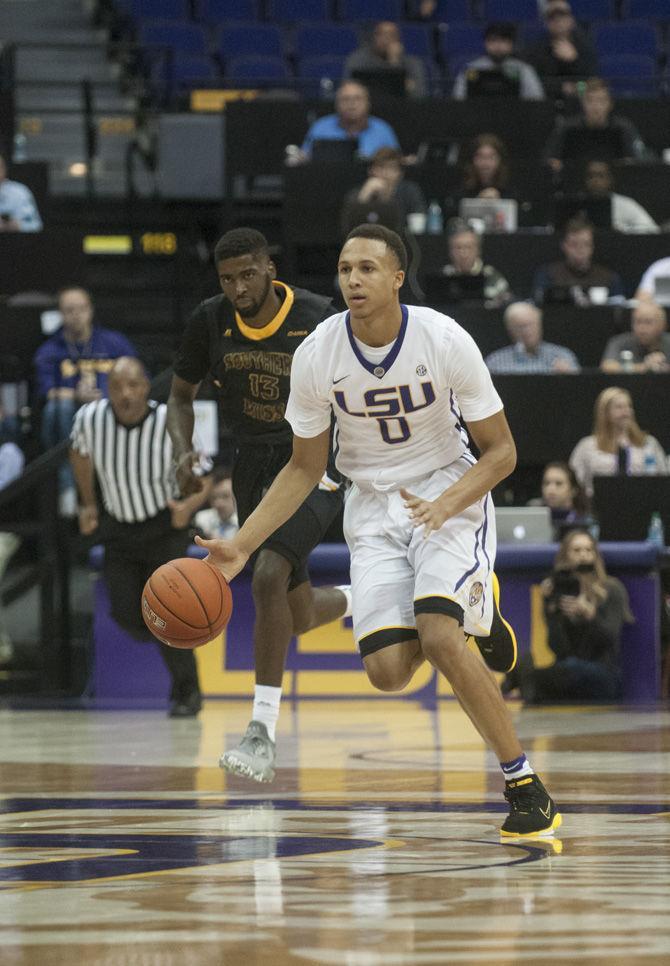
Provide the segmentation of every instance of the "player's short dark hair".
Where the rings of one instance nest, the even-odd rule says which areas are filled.
[[[363,238],[382,241],[395,256],[398,262],[400,268],[404,273],[407,269],[408,259],[405,246],[400,236],[395,232],[381,225],[364,223],[351,230],[345,239],[345,243],[354,238]]]
[[[255,229],[247,228],[236,228],[227,232],[220,238],[215,247],[214,252],[215,263],[218,264],[224,260],[250,254],[263,254],[269,256],[269,249],[268,242],[264,235]]]

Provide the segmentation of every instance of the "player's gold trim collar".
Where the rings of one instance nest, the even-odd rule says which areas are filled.
[[[273,285],[284,290],[284,300],[276,316],[261,328],[255,328],[247,325],[237,311],[235,313],[235,318],[239,331],[250,340],[257,341],[268,338],[275,334],[283,324],[289,312],[293,305],[295,296],[293,290],[286,284],[278,280],[274,280]]]

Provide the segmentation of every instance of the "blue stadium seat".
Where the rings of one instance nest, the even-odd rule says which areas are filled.
[[[633,54],[657,57],[658,36],[656,30],[650,23],[643,21],[629,21],[618,23],[608,23],[595,26],[592,30],[592,39],[600,58],[617,56],[621,54]]]
[[[400,19],[402,14],[401,0],[339,0],[338,7],[338,15],[339,19],[346,22],[369,21],[396,21]]]
[[[203,27],[190,23],[181,23],[174,21],[146,21],[139,24],[137,41],[140,46],[149,47],[171,47],[177,50],[195,55],[205,55],[207,51],[207,40]]]
[[[187,0],[131,0],[128,10],[134,19],[145,19],[182,20],[187,22],[190,18],[190,5]]]
[[[274,82],[288,80],[290,76],[286,63],[281,57],[269,56],[243,56],[233,58],[227,62],[225,76],[227,80],[257,82],[270,81]]]
[[[659,81],[656,62],[654,58],[646,55],[630,54],[620,54],[613,57],[603,57],[600,61],[600,68],[601,74],[607,81],[614,96],[619,97],[657,97],[659,90]]]
[[[358,36],[355,30],[350,26],[337,24],[322,24],[320,25],[310,25],[297,28],[295,36],[295,53],[299,59],[310,56],[346,56],[358,47]]]
[[[258,19],[258,0],[196,0],[196,18],[210,25],[220,24],[228,20],[245,21],[253,21]]]
[[[647,18],[659,20],[670,20],[670,5],[667,0],[624,0],[622,13],[622,17],[627,18]]]
[[[538,20],[538,9],[537,0],[502,0],[486,0],[485,11],[486,20],[490,22],[510,21],[514,22]]]
[[[473,5],[467,0],[438,0],[437,7],[432,17],[434,21],[444,22],[448,23],[455,22],[466,22],[474,19],[473,10]]]
[[[250,23],[242,24],[226,24],[221,28],[218,50],[223,59],[245,57],[271,57],[283,59],[284,53],[283,35],[280,28],[275,25]]]
[[[484,53],[483,29],[478,25],[458,23],[460,24],[440,25],[438,46],[440,55],[449,65],[450,71],[453,75],[452,65],[455,59],[463,59],[470,60]]]
[[[168,67],[170,79],[175,87],[182,88],[191,88],[202,84],[206,86],[219,76],[211,60],[207,57],[178,54],[174,57],[172,65]]]
[[[328,21],[330,16],[330,5],[329,0],[269,0],[267,13],[268,19],[274,22],[286,23],[310,21],[315,21],[319,22]]]
[[[579,21],[584,22],[590,22],[596,20],[603,20],[614,19],[615,15],[615,4],[614,0],[570,0],[570,4],[575,18]]]
[[[546,29],[544,23],[540,21],[538,22],[527,22],[520,24],[517,33],[517,47],[519,50],[531,46],[537,41],[541,40],[546,34]]]
[[[422,24],[410,24],[404,23],[399,25],[403,44],[406,52],[411,55],[431,60],[431,62],[434,58],[434,49],[432,27]]]
[[[337,85],[340,81],[342,77],[344,65],[344,58],[324,56],[316,56],[314,57],[305,57],[298,62],[297,69],[297,74],[299,78],[320,80],[323,78],[327,78]]]

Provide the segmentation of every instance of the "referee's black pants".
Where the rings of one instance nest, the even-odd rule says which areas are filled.
[[[184,701],[199,691],[196,660],[192,651],[169,647],[159,642],[149,634],[141,613],[141,595],[147,579],[156,568],[172,559],[185,556],[190,540],[188,528],[180,530],[173,529],[169,511],[165,510],[149,520],[136,523],[121,523],[108,516],[103,517],[96,538],[105,545],[104,575],[109,592],[111,616],[127,632],[136,639],[143,642],[151,641],[157,645],[172,678],[170,700],[179,702]]]

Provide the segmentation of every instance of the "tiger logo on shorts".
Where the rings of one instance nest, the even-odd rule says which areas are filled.
[[[471,585],[469,593],[469,606],[474,607],[481,601],[484,589],[482,582],[477,581]]]

